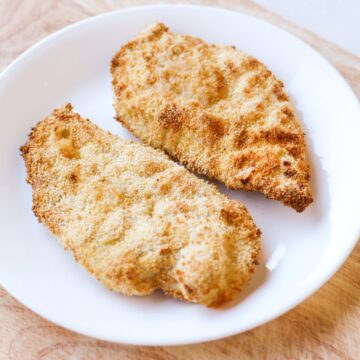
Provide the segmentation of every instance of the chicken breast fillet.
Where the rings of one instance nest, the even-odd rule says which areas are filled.
[[[124,141],[116,136],[102,130],[72,111],[72,105],[68,104],[56,110],[33,129],[26,144],[21,149],[27,171],[27,180],[33,188],[33,210],[39,221],[48,227],[65,248],[72,251],[76,260],[108,288],[129,295],[147,295],[159,287],[166,293],[177,298],[213,307],[220,306],[234,298],[254,270],[258,258],[260,233],[243,205],[230,200],[220,193],[216,187],[196,177],[184,168],[172,161],[164,153],[138,143]]]
[[[262,63],[231,46],[211,45],[197,38],[173,34],[160,22],[149,27],[121,48],[112,60],[111,71],[113,80],[114,102],[118,121],[147,144],[165,151],[190,169],[222,181],[228,188],[260,191],[271,199],[276,199],[300,212],[313,201],[309,184],[309,167],[305,159],[305,148],[304,135],[283,86]]]

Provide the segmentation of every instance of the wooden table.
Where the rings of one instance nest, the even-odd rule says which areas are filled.
[[[139,359],[165,360],[190,359],[360,359],[360,242],[346,262],[334,277],[314,295],[293,310],[273,321],[254,330],[222,340],[196,345],[172,347],[138,347],[113,344],[89,338],[63,329],[46,321],[21,305],[4,290],[0,288],[0,359],[28,360],[32,359]],[[63,1],[9,0],[0,0],[0,70],[37,41],[65,26],[93,15],[123,7],[142,4],[157,3],[162,1],[70,0]],[[248,0],[209,1],[191,1],[190,3],[220,6],[240,11],[266,20],[279,26],[303,39],[326,57],[342,74],[352,87],[356,94],[360,97],[360,58],[353,55],[301,28],[290,23]]]

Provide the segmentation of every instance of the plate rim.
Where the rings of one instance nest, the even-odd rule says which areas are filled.
[[[118,337],[105,336],[95,331],[89,332],[77,326],[70,326],[64,321],[60,321],[49,315],[43,315],[40,308],[23,303],[16,293],[10,290],[11,286],[7,286],[6,281],[0,280],[0,285],[13,297],[24,306],[43,318],[51,322],[68,330],[93,338],[116,343],[146,346],[166,346],[185,345],[216,340],[239,334],[246,331],[254,329],[275,319],[291,310],[312,295],[324,285],[339,269],[347,259],[359,240],[360,232],[360,223],[353,238],[348,240],[341,254],[331,266],[325,267],[326,271],[322,270],[310,282],[301,294],[292,298],[286,306],[253,323],[249,326],[232,328],[229,330],[218,330],[217,335],[207,336],[209,335],[191,336],[193,339],[170,341],[163,341],[160,339],[156,341],[134,341],[130,340],[120,341]],[[316,56],[320,58],[331,72],[336,76],[336,80],[342,83],[347,92],[347,95],[357,102],[359,106],[359,115],[360,113],[360,105],[357,97],[348,83],[334,66],[319,52],[300,38],[273,24],[260,18],[246,14],[240,11],[214,6],[209,6],[186,4],[157,4],[153,5],[145,5],[126,7],[96,15],[68,25],[47,36],[36,43],[26,50],[8,65],[5,68],[0,75],[0,85],[10,73],[30,55],[40,47],[69,32],[76,28],[81,27],[89,23],[113,16],[119,13],[124,13],[142,11],[150,9],[182,8],[195,9],[216,12],[230,13],[273,28],[277,31],[287,35],[291,40],[299,42],[306,47]]]

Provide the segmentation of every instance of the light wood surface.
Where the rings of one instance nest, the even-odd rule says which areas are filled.
[[[360,244],[358,244],[346,262],[334,277],[314,295],[297,307],[281,317],[256,329],[230,338],[197,345],[173,347],[141,347],[113,344],[93,339],[67,331],[41,318],[17,302],[4,290],[0,288],[0,359],[130,359],[174,360],[183,359],[326,359],[360,359]],[[159,1],[71,0],[73,1],[0,0],[0,71],[26,49],[49,34],[67,25],[93,15],[127,6],[163,2]],[[270,12],[248,0],[209,1],[190,1],[190,3],[220,6],[244,12],[266,20],[277,25],[301,38],[320,52],[340,71],[352,87],[356,94],[360,97],[360,58],[353,55]]]

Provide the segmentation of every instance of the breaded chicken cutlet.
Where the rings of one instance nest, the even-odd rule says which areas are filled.
[[[49,228],[65,248],[71,250],[76,260],[109,289],[128,295],[147,295],[159,288],[172,297],[213,307],[218,307],[231,300],[248,280],[257,262],[260,233],[243,204],[230,200],[219,192],[216,187],[198,178],[181,166],[172,161],[164,153],[141,144],[123,140],[103,130],[73,112],[70,104],[66,104],[39,123],[32,131],[27,142],[21,149],[27,172],[27,179],[33,190],[33,210],[39,221]]]
[[[292,106],[282,84],[261,62],[231,46],[211,45],[197,38],[173,34],[162,23],[156,23],[146,29],[120,49],[113,59],[111,65],[114,95],[114,104],[118,121],[147,144],[165,151],[190,169],[222,181],[228,188],[259,191],[269,198],[277,200],[299,212],[303,211],[313,200],[309,183],[310,177],[309,167],[305,159],[305,145],[304,136]]]

